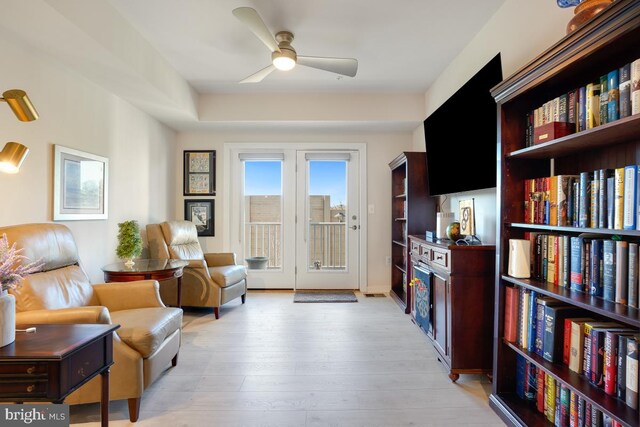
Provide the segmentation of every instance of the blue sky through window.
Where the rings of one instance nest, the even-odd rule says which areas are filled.
[[[310,177],[310,195],[329,195],[331,199],[331,205],[346,204],[346,161],[310,161],[309,169]],[[280,195],[282,186],[281,161],[245,161],[245,195]]]

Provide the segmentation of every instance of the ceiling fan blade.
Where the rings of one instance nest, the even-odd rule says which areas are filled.
[[[297,64],[319,69],[351,77],[353,77],[357,74],[358,63],[357,59],[347,58],[314,57],[306,56],[297,55]]]
[[[239,82],[240,83],[257,83],[261,81],[272,72],[276,69],[274,65],[272,64],[268,66],[253,74]]]
[[[233,10],[234,16],[242,22],[273,52],[280,52],[277,42],[271,32],[266,26],[264,22],[257,12],[253,8],[247,7],[240,7]]]

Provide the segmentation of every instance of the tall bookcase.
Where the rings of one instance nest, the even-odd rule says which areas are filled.
[[[515,392],[516,374],[516,356],[519,355],[561,383],[583,400],[625,426],[638,426],[639,414],[619,400],[609,395],[560,363],[552,363],[509,342],[504,339],[505,286],[512,286],[531,290],[587,311],[595,318],[618,322],[637,331],[640,326],[640,311],[629,306],[615,303],[581,292],[531,279],[517,279],[507,275],[509,238],[522,239],[527,231],[555,232],[575,236],[584,232],[601,234],[605,239],[617,234],[627,239],[640,238],[640,231],[593,228],[563,227],[524,223],[524,179],[570,174],[605,168],[617,168],[632,164],[640,164],[640,115],[636,115],[530,147],[526,146],[526,114],[548,101],[596,79],[610,70],[640,58],[640,2],[636,0],[619,0],[586,24],[561,40],[492,90],[499,107],[498,180],[497,253],[494,326],[493,389],[489,403],[508,425],[552,425],[530,403],[517,397]]]
[[[435,200],[428,196],[426,162],[425,152],[403,152],[390,162],[392,185],[392,231],[391,254],[392,269],[391,276],[391,290],[390,294],[408,315],[411,309],[410,294],[407,290],[408,271],[410,256],[410,251],[408,245],[408,235],[413,234],[424,235],[425,230],[435,230]]]

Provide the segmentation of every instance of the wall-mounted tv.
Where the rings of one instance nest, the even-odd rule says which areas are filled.
[[[428,187],[431,196],[496,187],[497,149],[497,106],[489,90],[502,80],[502,71],[500,53],[483,67],[424,121]]]

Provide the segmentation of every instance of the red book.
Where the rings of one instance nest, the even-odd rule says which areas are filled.
[[[605,393],[616,396],[617,392],[617,357],[618,337],[617,333],[610,331],[606,331],[605,336],[604,351],[605,349],[605,367],[604,371],[605,375],[605,382],[604,387]]]
[[[517,289],[513,287],[505,287],[505,291],[504,332],[505,339],[510,342],[515,343],[517,338],[517,326],[519,307],[518,301],[519,297]]]
[[[570,355],[571,347],[571,336],[572,318],[565,318],[564,325],[564,331],[563,354],[563,365],[569,366]]]
[[[538,376],[537,377],[537,386],[538,384],[537,391],[537,409],[540,413],[544,413],[545,399],[545,373],[542,369],[538,369],[537,372]]]

